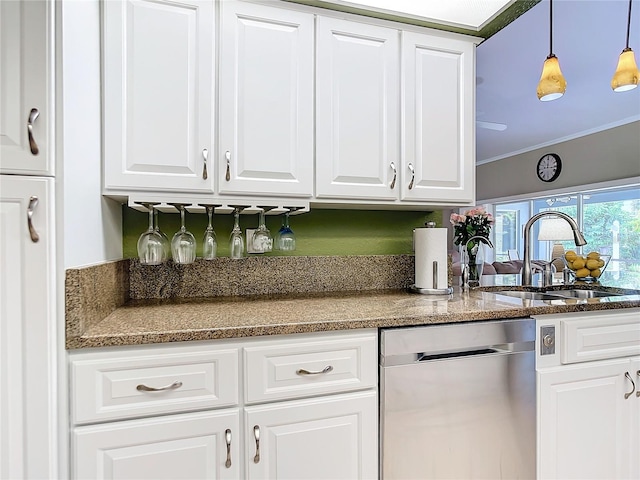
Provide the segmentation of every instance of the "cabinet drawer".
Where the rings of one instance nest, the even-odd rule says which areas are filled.
[[[374,387],[377,383],[377,332],[362,334],[318,335],[312,340],[286,340],[270,342],[263,342],[258,346],[244,348],[245,367],[246,371],[245,382],[246,402],[251,403],[308,396],[320,394],[353,390]]]
[[[202,348],[172,346],[172,348],[153,348],[142,352],[138,351],[72,354],[70,370],[72,419],[75,424],[81,424],[102,421],[234,405],[238,403],[238,348],[210,347],[209,351]]]
[[[568,319],[564,319],[560,321],[562,337],[564,341],[561,358],[563,364],[611,358],[632,356],[640,354],[640,321],[638,317],[638,311],[634,309],[630,312],[610,312],[586,315]]]

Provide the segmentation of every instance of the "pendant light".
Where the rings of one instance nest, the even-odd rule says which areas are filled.
[[[549,30],[550,36],[550,52],[544,63],[542,74],[537,89],[537,95],[540,101],[551,101],[559,98],[566,92],[566,81],[563,77],[557,57],[553,53],[553,35],[552,31],[553,25],[552,0],[549,0],[550,24]]]
[[[639,82],[640,73],[637,66],[633,50],[629,46],[629,40],[631,17],[631,10],[632,0],[629,0],[628,19],[626,37],[626,46],[620,55],[616,71],[611,81],[611,86],[614,92],[621,92],[630,90],[636,88]]]

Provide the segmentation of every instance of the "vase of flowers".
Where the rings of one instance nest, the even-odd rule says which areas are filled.
[[[450,217],[450,221],[454,228],[454,244],[460,247],[462,274],[463,272],[463,285],[475,286],[479,285],[484,263],[484,257],[483,244],[493,248],[493,246],[489,239],[490,231],[493,224],[493,219],[491,214],[487,213],[483,207],[476,207],[466,211],[462,214],[452,213]]]

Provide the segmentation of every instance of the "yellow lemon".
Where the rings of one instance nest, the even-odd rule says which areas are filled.
[[[594,269],[590,271],[590,275],[595,278],[598,278],[601,274],[602,273],[600,269]]]
[[[601,266],[599,260],[591,258],[588,258],[586,262],[586,268],[590,269],[588,270],[593,270],[597,269]]]
[[[593,252],[592,250],[587,256],[588,259],[598,259],[600,258],[600,254],[597,252]]]
[[[577,258],[577,254],[574,251],[570,250],[565,253],[565,259],[570,262],[572,262]]]
[[[590,270],[586,268],[581,268],[577,270],[575,274],[577,278],[583,278],[589,276],[590,276]]]
[[[572,263],[572,268],[575,270],[579,270],[584,268],[586,264],[586,263],[585,259],[581,257],[577,257]]]

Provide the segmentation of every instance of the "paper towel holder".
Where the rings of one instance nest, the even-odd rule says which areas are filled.
[[[409,287],[409,291],[413,293],[425,294],[430,295],[450,295],[454,292],[452,287],[441,288],[437,288],[438,281],[437,279],[438,275],[438,262],[433,260],[433,284],[436,288],[420,288],[413,284]]]
[[[413,283],[409,288],[409,292],[429,295],[450,295],[454,292],[452,287],[438,288],[438,270],[439,266],[438,261],[434,260],[432,268],[432,284],[435,288],[422,288],[418,287]],[[425,228],[434,228],[436,225],[436,223],[432,221],[425,222]]]

